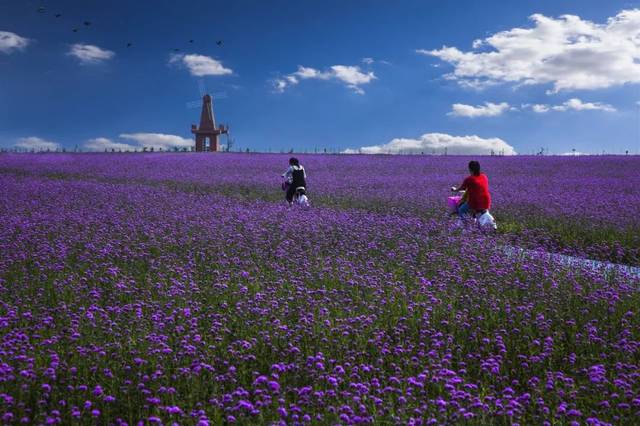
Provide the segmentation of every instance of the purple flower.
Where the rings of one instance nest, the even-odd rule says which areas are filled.
[[[268,383],[268,387],[271,391],[276,392],[277,392],[280,390],[280,386],[278,382],[274,381],[269,381]]]

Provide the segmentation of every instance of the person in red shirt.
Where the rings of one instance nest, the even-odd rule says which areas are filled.
[[[490,209],[491,201],[487,176],[481,172],[479,161],[470,161],[468,167],[471,174],[465,178],[463,182],[460,186],[451,188],[455,191],[466,190],[465,195],[458,206],[458,214],[463,220],[466,214],[476,215],[481,214]]]

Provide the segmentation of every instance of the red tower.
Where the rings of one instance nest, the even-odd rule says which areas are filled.
[[[208,94],[204,94],[199,128],[194,125],[191,126],[191,131],[195,136],[195,150],[198,152],[207,152],[205,151],[215,152],[219,150],[219,135],[228,133],[228,128],[221,124],[216,128],[215,120],[212,108],[212,97]],[[208,146],[206,142],[207,138],[209,141]]]

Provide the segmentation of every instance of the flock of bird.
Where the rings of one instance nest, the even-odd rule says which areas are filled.
[[[37,10],[38,13],[43,14],[47,13],[47,9],[43,6],[39,6]],[[82,26],[89,27],[92,25],[92,21],[84,21]],[[223,47],[223,40],[217,40],[215,44],[219,47]],[[130,41],[126,43],[126,47],[129,48],[133,47],[133,42]],[[53,15],[56,19],[62,17],[62,13],[56,13]],[[76,33],[80,31],[79,27],[72,28],[72,32]],[[179,52],[182,50],[179,48],[174,48],[173,51],[175,52]],[[195,42],[193,39],[187,40],[191,45]]]

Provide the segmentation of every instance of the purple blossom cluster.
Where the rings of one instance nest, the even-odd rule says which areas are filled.
[[[507,257],[501,238],[489,238],[477,232],[450,232],[442,216],[413,214],[415,193],[408,197],[405,215],[395,211],[403,202],[383,178],[385,172],[395,184],[406,184],[407,174],[389,157],[309,157],[308,167],[319,197],[345,188],[347,197],[386,201],[385,209],[346,208],[339,202],[302,211],[261,196],[239,198],[222,191],[204,191],[194,183],[229,179],[236,175],[238,187],[266,188],[269,161],[279,173],[272,155],[257,161],[259,179],[234,171],[254,156],[97,156],[0,156],[0,417],[5,424],[415,424],[633,424],[640,415],[640,280],[636,277],[555,263],[549,256]],[[370,185],[359,194],[340,181],[349,161]],[[449,184],[456,174],[433,177],[432,186]],[[487,159],[487,167],[510,167],[505,159]],[[425,190],[424,197],[435,201],[441,188]],[[419,160],[406,156],[407,168],[418,167]],[[639,202],[632,187],[628,203]],[[434,161],[422,166],[445,167]]]

